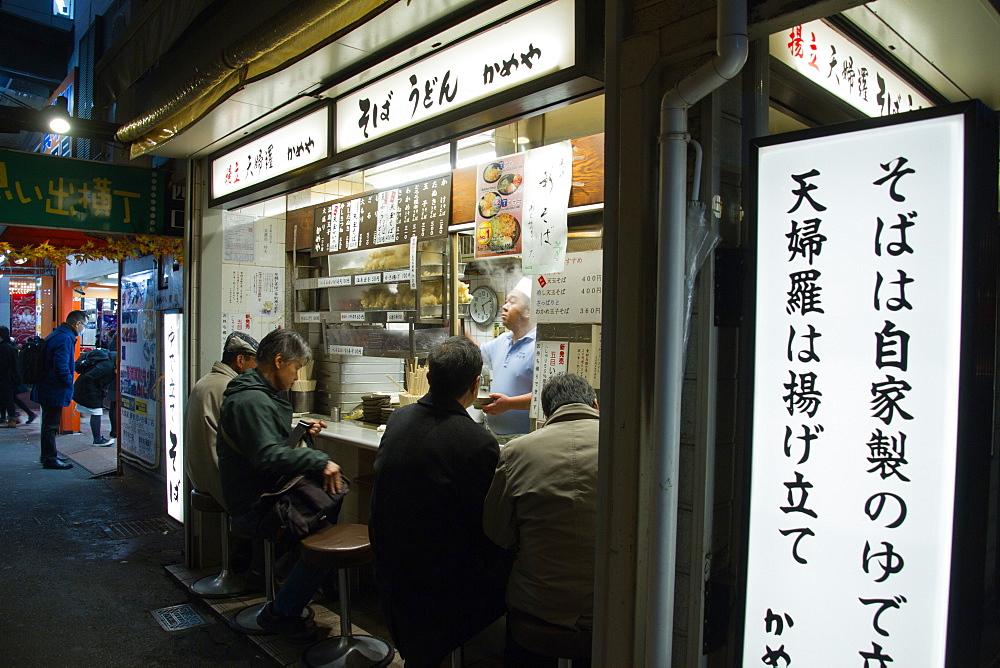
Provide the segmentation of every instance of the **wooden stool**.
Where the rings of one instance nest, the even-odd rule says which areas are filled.
[[[257,616],[264,607],[273,602],[276,588],[275,563],[275,554],[274,543],[270,540],[264,538],[263,543],[265,566],[265,602],[258,604],[252,604],[245,607],[234,616],[231,623],[236,630],[251,635],[266,635],[267,633],[257,622]],[[304,607],[301,615],[303,619],[312,619],[315,613],[308,605]],[[234,526],[235,530],[245,536],[254,537]]]
[[[328,527],[304,539],[300,544],[301,556],[306,562],[320,566],[338,569],[340,616],[340,635],[327,638],[309,647],[300,658],[300,665],[314,667],[341,666],[369,666],[382,668],[390,664],[396,653],[391,644],[376,637],[364,635],[353,635],[350,617],[350,598],[348,569],[368,563],[373,559],[367,526],[358,524],[340,524]]]
[[[592,634],[585,630],[577,628],[568,628],[552,624],[519,610],[510,608],[507,615],[507,624],[509,632],[516,642],[528,650],[547,657],[557,658],[559,668],[571,668],[573,659],[579,660],[589,658],[591,654]]]
[[[224,508],[209,494],[192,489],[190,498],[192,508],[203,513],[220,513],[224,515],[225,519],[222,524],[221,538],[222,558],[223,569],[218,575],[202,577],[190,587],[193,592],[205,598],[221,598],[241,594],[249,589],[245,579],[231,571],[230,533],[231,529],[229,516]]]

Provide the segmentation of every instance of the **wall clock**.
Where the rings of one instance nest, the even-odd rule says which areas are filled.
[[[497,293],[490,287],[485,285],[478,287],[472,291],[469,312],[470,316],[474,322],[481,325],[493,320],[497,314],[499,305]]]

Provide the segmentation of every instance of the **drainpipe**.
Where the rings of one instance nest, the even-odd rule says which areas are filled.
[[[659,288],[657,292],[654,397],[654,445],[653,460],[655,484],[650,525],[650,593],[647,601],[646,666],[670,666],[672,662],[672,644],[676,549],[681,398],[684,366],[686,185],[687,177],[687,109],[738,74],[746,60],[748,48],[746,0],[718,0],[716,55],[683,79],[663,95],[660,109],[658,221]]]

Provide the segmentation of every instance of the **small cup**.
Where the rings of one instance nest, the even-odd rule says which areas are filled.
[[[331,412],[331,418],[332,422],[341,422],[341,411],[340,407],[332,407]]]

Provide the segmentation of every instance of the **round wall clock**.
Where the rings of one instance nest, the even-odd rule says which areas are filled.
[[[484,324],[493,320],[497,314],[499,305],[497,293],[490,286],[480,286],[471,292],[471,300],[469,308],[469,314],[473,321],[478,324]]]

